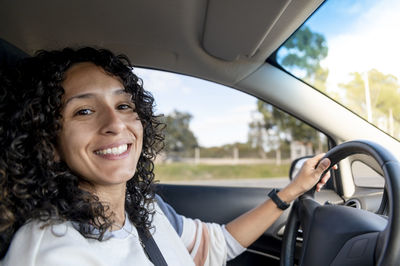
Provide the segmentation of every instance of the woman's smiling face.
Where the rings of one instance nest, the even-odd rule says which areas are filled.
[[[66,77],[62,85],[64,89],[62,116],[62,127],[58,137],[58,145],[57,149],[60,159],[64,161],[74,173],[95,186],[104,186],[124,184],[134,175],[142,149],[143,129],[142,124],[131,100],[131,95],[124,90],[124,86],[119,79],[106,73],[103,69],[89,62],[75,64],[66,73]]]

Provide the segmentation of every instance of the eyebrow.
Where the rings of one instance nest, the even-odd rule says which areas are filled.
[[[66,102],[64,103],[64,107],[65,106],[72,101],[78,99],[94,98],[97,95],[94,93],[85,93],[81,94],[75,95],[66,100]],[[116,95],[120,95],[125,94],[130,95],[130,93],[129,93],[123,89],[119,89],[112,92],[112,94]]]

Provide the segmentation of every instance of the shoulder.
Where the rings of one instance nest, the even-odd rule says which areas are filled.
[[[61,258],[65,258],[68,254],[75,253],[75,251],[83,248],[89,244],[87,239],[82,236],[73,226],[71,222],[65,222],[53,225],[45,225],[45,223],[37,221],[32,221],[22,226],[18,231],[17,231],[12,240],[8,251],[2,262],[4,266],[9,265],[49,265],[52,263],[59,265],[65,265],[59,263]]]
[[[156,194],[155,198],[157,205],[168,220],[179,236],[183,235],[182,234],[183,228],[183,216],[177,214],[173,207],[171,206],[167,203],[157,194]]]
[[[65,222],[54,224],[47,224],[43,222],[37,221],[30,221],[21,227],[16,233],[12,241],[12,243],[16,242],[29,241],[35,242],[37,245],[41,245],[46,244],[46,241],[66,239],[83,240],[85,239],[73,226],[71,222]]]

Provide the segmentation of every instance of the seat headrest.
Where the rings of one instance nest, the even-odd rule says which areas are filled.
[[[29,55],[20,49],[8,42],[3,39],[0,38],[0,67],[4,67],[15,66],[19,60],[29,57]]]

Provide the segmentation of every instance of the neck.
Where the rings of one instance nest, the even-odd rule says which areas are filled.
[[[111,218],[116,226],[112,226],[111,230],[116,230],[123,226],[125,221],[125,206],[126,188],[126,184],[121,184],[114,186],[93,186],[89,187],[81,183],[81,188],[86,190],[94,194],[99,197],[100,202],[110,207],[106,209],[106,214],[111,216]]]

